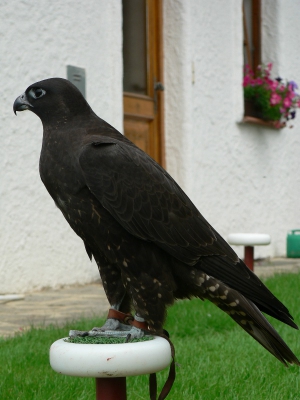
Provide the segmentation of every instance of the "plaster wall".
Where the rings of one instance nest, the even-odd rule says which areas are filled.
[[[164,0],[164,45],[166,156],[167,168],[212,225],[226,238],[229,232],[266,232],[272,234],[271,246],[256,248],[256,257],[285,255],[285,234],[291,228],[300,228],[300,211],[298,206],[300,194],[299,156],[300,146],[300,117],[299,112],[293,129],[274,130],[240,123],[243,115],[243,94],[241,85],[243,72],[241,0],[215,0]],[[0,121],[1,152],[0,157],[1,179],[0,183],[1,223],[0,293],[20,292],[75,283],[85,283],[98,278],[97,267],[89,262],[81,241],[71,230],[54,205],[39,178],[38,163],[42,137],[42,126],[37,117],[29,112],[20,113],[17,119],[12,112],[13,100],[32,83],[51,76],[66,77],[66,64],[85,67],[87,76],[87,99],[96,113],[122,131],[122,24],[121,1],[90,0],[80,3],[41,0],[37,2],[12,0],[1,4],[0,49],[1,80]],[[297,27],[300,15],[300,0],[263,0],[263,62],[274,62],[274,73],[300,83],[300,56]],[[238,254],[242,256],[242,248],[236,248]]]
[[[221,0],[202,1],[166,0],[164,4],[164,44],[167,169],[178,181],[205,217],[226,238],[230,232],[256,232],[269,233],[273,239],[270,246],[256,247],[255,256],[260,257],[285,255],[287,230],[300,227],[300,211],[299,207],[300,187],[300,112],[293,124],[293,129],[274,130],[269,128],[240,123],[243,115],[243,101],[242,82],[243,68],[242,1],[230,0],[225,3]],[[263,30],[263,63],[274,62],[274,74],[300,83],[300,46],[298,38],[298,23],[300,15],[300,1],[263,0],[262,26]],[[239,255],[243,254],[242,248],[234,247]]]
[[[91,264],[85,252],[82,241],[71,230],[45,189],[39,177],[38,167],[42,136],[42,126],[40,121],[34,114],[27,112],[19,113],[17,118],[13,115],[12,106],[14,99],[32,83],[53,76],[66,77],[66,64],[75,65],[86,69],[86,86],[87,100],[96,113],[116,127],[122,130],[122,18],[121,1],[89,0],[82,2],[52,0],[24,1],[9,0],[1,3],[0,47],[1,79],[0,120],[1,153],[0,157],[1,179],[0,195],[1,209],[0,293],[19,292],[75,283],[85,283],[96,279],[99,275],[95,263]]]

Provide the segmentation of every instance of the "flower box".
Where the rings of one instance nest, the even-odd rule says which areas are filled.
[[[287,81],[285,84],[281,78],[271,79],[270,76],[272,64],[268,64],[268,66],[258,66],[256,76],[248,65],[245,70],[245,74],[243,83],[245,104],[245,113],[244,122],[258,123],[279,129],[285,126],[287,121],[295,118],[296,114],[296,108],[300,107],[300,97],[296,90],[298,87],[294,81]]]
[[[287,124],[284,122],[272,121],[265,118],[263,113],[260,108],[256,106],[253,100],[246,100],[245,98],[244,103],[244,115],[243,122],[250,123],[252,124],[265,126],[270,128],[279,129],[284,128]]]

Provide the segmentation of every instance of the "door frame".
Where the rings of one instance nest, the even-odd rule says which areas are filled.
[[[151,156],[165,168],[165,152],[164,129],[164,92],[161,90],[155,90],[155,81],[163,83],[163,0],[146,0],[147,36],[147,42],[146,46],[147,56],[147,96],[127,92],[123,92],[124,116],[124,121],[126,117],[139,119],[139,115],[134,115],[130,110],[129,102],[140,99],[154,99],[154,117],[148,116],[149,123],[154,124],[151,128],[152,133],[149,143],[149,152]]]

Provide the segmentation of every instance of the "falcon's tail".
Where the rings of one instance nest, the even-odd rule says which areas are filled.
[[[218,306],[221,310],[225,312],[248,333],[280,361],[286,365],[287,363],[299,365],[300,367],[300,362],[287,345],[253,302],[247,299],[237,291],[230,288],[220,281],[212,277],[202,273],[203,278],[201,280],[201,289],[205,291],[205,296],[201,295]]]

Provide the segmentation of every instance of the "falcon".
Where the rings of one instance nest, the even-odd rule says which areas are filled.
[[[131,331],[162,333],[167,309],[175,300],[195,297],[212,302],[229,316],[282,363],[300,364],[297,358],[264,316],[263,312],[293,327],[298,328],[288,310],[247,267],[227,243],[206,220],[179,186],[161,166],[114,128],[96,115],[74,84],[62,78],[51,78],[33,84],[14,101],[13,112],[30,110],[41,119],[43,126],[43,137],[39,168],[42,181],[56,205],[77,235],[83,240],[87,254],[96,261],[104,288],[111,308],[104,326],[91,330],[95,332],[118,331]],[[132,309],[136,315],[131,317]]]

